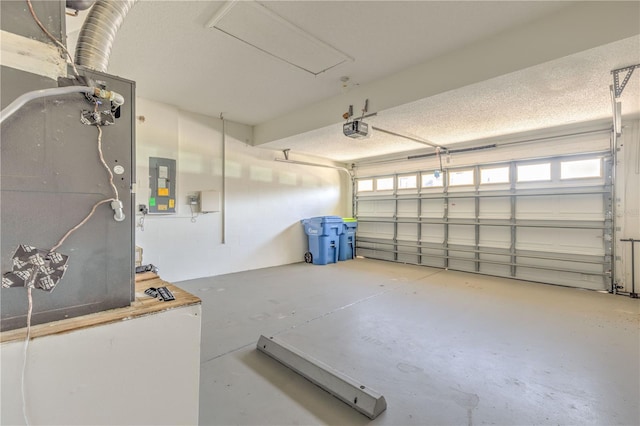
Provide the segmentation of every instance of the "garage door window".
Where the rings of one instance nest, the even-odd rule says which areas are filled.
[[[412,175],[408,176],[399,176],[398,179],[398,189],[413,189],[417,188],[417,176],[415,175]]]
[[[601,159],[598,158],[594,159],[573,161],[565,161],[561,162],[561,179],[571,179],[582,178],[601,177]]]
[[[358,180],[357,185],[357,190],[358,192],[362,192],[373,191],[373,180],[371,179],[367,179],[365,180]]]
[[[376,179],[376,190],[380,191],[387,190],[393,190],[394,188],[394,180],[393,176],[388,178],[380,178]]]
[[[421,184],[422,188],[437,187],[443,187],[443,173],[439,172],[436,177],[436,173],[422,173],[422,180]]]
[[[517,181],[521,182],[548,181],[551,180],[551,163],[542,163],[540,164],[518,165],[517,168]]]
[[[474,172],[473,168],[468,170],[463,170],[453,171],[449,173],[449,185],[453,186],[474,185]]]
[[[509,167],[488,168],[481,169],[481,184],[505,183],[509,183]]]

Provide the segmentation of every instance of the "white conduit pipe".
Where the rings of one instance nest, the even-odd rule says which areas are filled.
[[[115,92],[107,91],[99,88],[84,86],[68,86],[66,87],[53,88],[37,90],[25,93],[16,99],[1,111],[0,116],[0,124],[2,123],[27,103],[31,101],[39,98],[63,95],[75,93],[85,93],[94,95],[103,99],[107,99],[113,102],[117,106],[124,104],[124,100],[123,96]]]
[[[106,72],[114,41],[117,32],[131,8],[135,5],[136,0],[125,0],[113,1],[102,0],[95,3],[91,9],[83,25],[79,35],[75,55],[75,63],[97,71]]]
[[[225,120],[221,112],[220,117],[222,121],[222,161],[221,170],[222,179],[221,202],[221,244],[226,244],[226,137]]]

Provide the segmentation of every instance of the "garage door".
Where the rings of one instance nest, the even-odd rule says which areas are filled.
[[[357,232],[357,255],[372,258],[465,271],[596,290],[608,290],[611,284],[612,194],[611,170],[612,164],[609,152],[604,152],[543,158],[431,170],[362,176],[358,175],[355,181],[355,209],[359,225]]]

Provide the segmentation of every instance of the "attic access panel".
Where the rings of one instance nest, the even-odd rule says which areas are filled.
[[[288,21],[263,5],[254,1],[228,1],[220,9],[209,21],[206,26],[222,32],[263,52],[300,69],[312,74],[317,75],[343,63],[353,61],[353,58],[314,36],[303,29]]]

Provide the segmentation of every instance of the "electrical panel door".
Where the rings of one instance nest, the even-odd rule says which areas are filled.
[[[176,160],[156,157],[149,157],[149,178],[150,186],[149,209],[149,213],[175,213],[176,187]]]

